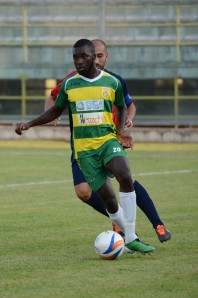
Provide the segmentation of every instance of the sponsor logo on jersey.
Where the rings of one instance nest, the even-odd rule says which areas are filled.
[[[98,124],[103,123],[103,113],[101,112],[97,113],[94,113],[78,114],[78,123],[81,124],[86,124],[84,125],[93,124],[91,125],[95,124]]]
[[[76,104],[76,110],[79,111],[85,111],[96,110],[94,111],[104,110],[104,100],[102,99],[97,99],[99,100],[94,100],[78,101]]]

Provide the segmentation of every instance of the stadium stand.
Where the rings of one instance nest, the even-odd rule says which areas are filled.
[[[169,125],[198,125],[197,109],[198,101],[198,12],[198,3],[194,0],[94,0],[56,0],[0,0],[0,45],[1,49],[0,62],[0,80],[12,80],[20,83],[18,95],[7,94],[6,87],[0,91],[0,113],[1,121],[15,117],[12,111],[17,111],[17,116],[32,117],[31,110],[35,113],[40,112],[46,93],[45,81],[51,78],[58,81],[69,71],[73,69],[73,65],[71,57],[71,45],[80,38],[101,38],[108,44],[109,56],[108,68],[115,72],[119,73],[127,80],[130,91],[134,96],[138,110],[137,123],[141,125]],[[42,80],[43,84],[42,90],[37,96],[29,95],[28,86],[29,80]],[[168,94],[167,85],[171,81],[171,90]],[[13,103],[10,112],[8,102]],[[156,93],[156,87],[162,91]],[[184,86],[188,92],[184,94]],[[161,86],[157,85],[161,79]],[[34,108],[38,102],[38,109]],[[15,102],[17,109],[13,108]]]

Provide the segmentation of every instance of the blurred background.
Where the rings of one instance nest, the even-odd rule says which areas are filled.
[[[178,127],[194,127],[198,125],[198,1],[184,0],[77,0],[52,0],[0,0],[0,124],[13,123],[19,119],[30,119],[44,111],[44,102],[52,89],[68,73],[74,69],[71,50],[72,46],[78,39],[85,38],[91,39],[98,38],[102,39],[107,43],[109,55],[107,66],[109,70],[119,74],[126,80],[137,109],[135,126]],[[66,112],[62,121],[66,124],[68,120]]]

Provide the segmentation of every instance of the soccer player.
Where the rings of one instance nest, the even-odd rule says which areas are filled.
[[[158,213],[152,200],[147,192],[143,186],[136,180],[134,180],[134,187],[136,194],[136,201],[138,206],[145,214],[150,221],[152,225],[155,230],[159,240],[162,242],[169,240],[171,237],[171,233],[169,232],[160,218]],[[93,207],[97,211],[106,216],[108,215],[104,206],[101,200],[96,192],[92,191],[80,169],[72,153],[71,162],[72,160],[72,170],[74,186],[77,197],[87,204]],[[105,71],[111,74],[120,80],[122,85],[125,102],[127,106],[127,118],[126,122],[125,129],[128,129],[133,126],[133,120],[135,116],[136,110],[135,106],[128,92],[128,88],[125,81],[120,76],[105,69]],[[104,41],[97,39],[92,40],[95,50],[95,62],[98,69],[104,70],[108,57],[107,47]],[[51,94],[47,100],[45,106],[45,110],[46,110],[53,106],[59,92],[62,81],[51,91]],[[66,76],[68,77],[78,72],[75,70],[70,73]],[[118,228],[113,224],[114,229],[122,235]],[[114,123],[116,120],[116,114],[114,109]],[[53,123],[56,124],[57,120]]]
[[[86,39],[80,39],[73,45],[73,60],[78,73],[64,80],[62,84],[54,106],[36,118],[28,122],[17,124],[15,132],[20,135],[31,127],[48,123],[60,116],[67,106],[71,112],[73,127],[72,133],[73,147],[73,151],[83,173],[92,190],[98,193],[102,200],[109,216],[112,221],[116,223],[125,234],[125,246],[132,251],[138,251],[144,253],[149,253],[155,251],[155,248],[139,240],[135,232],[136,210],[136,197],[128,161],[125,151],[123,147],[130,148],[132,144],[132,137],[124,131],[126,120],[127,110],[120,81],[108,73],[97,68],[95,64],[95,52],[94,47],[91,41]],[[114,176],[119,184],[119,192],[122,208],[119,205],[112,185],[109,176]],[[116,107],[117,117],[117,123],[115,128],[112,113],[113,107],[113,103]]]

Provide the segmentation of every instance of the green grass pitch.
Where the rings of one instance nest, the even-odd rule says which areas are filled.
[[[0,243],[1,257],[1,276],[0,285],[2,298],[64,298],[81,297],[91,298],[95,297],[104,298],[119,297],[128,298],[149,298],[153,297],[168,298],[196,298],[198,294],[197,263],[197,206],[198,192],[197,188],[198,174],[198,144],[135,144],[134,150],[127,152],[134,177],[146,187],[154,202],[162,219],[170,230],[172,234],[172,239],[166,243],[160,243],[149,221],[141,211],[137,208],[137,232],[143,241],[156,247],[157,251],[151,255],[142,255],[137,253],[133,255],[124,254],[118,259],[114,261],[108,261],[100,260],[94,250],[94,242],[97,235],[105,230],[111,229],[110,221],[76,198],[72,182],[69,145],[63,142],[25,141],[18,141],[0,141],[0,207],[1,239]],[[116,192],[118,192],[118,184],[113,180]]]

